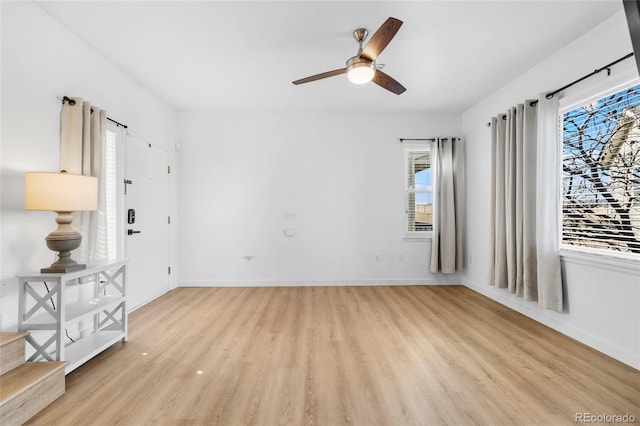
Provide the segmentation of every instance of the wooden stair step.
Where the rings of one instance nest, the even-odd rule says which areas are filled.
[[[52,362],[27,362],[12,370],[0,376],[0,424],[4,426],[19,425],[25,422],[51,403],[65,392],[65,379],[64,368],[67,362],[50,361]]]
[[[28,332],[21,331],[23,332],[0,332],[0,375],[4,374],[25,362],[25,344],[24,339],[28,334]]]
[[[0,332],[0,347],[1,347],[16,340],[21,339],[27,336],[29,332],[23,331],[9,332],[3,331],[5,332]]]

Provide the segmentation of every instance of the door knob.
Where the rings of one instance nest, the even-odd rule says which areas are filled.
[[[127,235],[140,234],[141,232],[142,231],[137,231],[130,229],[127,230]]]

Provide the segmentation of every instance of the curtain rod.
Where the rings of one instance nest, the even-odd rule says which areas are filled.
[[[605,70],[607,71],[607,75],[610,75],[611,71],[611,67],[625,60],[634,56],[634,52],[632,52],[600,68],[596,69],[592,72],[562,87],[546,94],[545,97],[549,99],[553,98],[557,94],[568,88],[569,88],[581,82],[586,79],[599,73]],[[531,107],[536,106],[539,100],[535,100],[529,103]],[[487,127],[490,127],[491,123],[487,122]],[[505,120],[507,115],[503,116]]]
[[[448,140],[450,138],[444,137],[446,138],[399,138],[400,143],[404,143],[404,141],[419,141],[434,142],[438,139],[444,140]],[[459,140],[459,138],[455,137],[451,139],[454,140],[452,141]]]
[[[128,129],[128,126],[108,117],[106,117],[106,119],[112,122],[118,126],[120,126],[124,128],[124,129]]]
[[[592,72],[562,87],[546,94],[545,97],[549,99],[553,98],[557,94],[568,88],[569,88],[581,82],[586,79],[599,73],[606,70],[608,77],[611,73],[611,67],[625,60],[634,56],[634,51],[600,68],[596,69]],[[535,106],[538,102],[538,100],[533,100],[530,105]]]
[[[611,67],[626,59],[630,58],[634,55],[634,51],[602,67],[597,69],[590,73],[552,92],[546,94],[545,97],[550,100],[553,96],[566,89],[588,78],[605,70],[607,71],[607,75],[610,75],[611,71]]]
[[[75,105],[76,101],[66,96],[62,96],[62,103],[68,102],[71,106]],[[106,119],[112,122],[118,126],[120,126],[128,130],[128,126],[117,121],[109,117],[106,117]]]

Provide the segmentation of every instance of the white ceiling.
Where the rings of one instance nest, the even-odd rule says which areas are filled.
[[[178,110],[230,109],[284,110],[438,111],[461,112],[623,8],[620,0],[603,1],[394,1],[381,2],[295,1],[274,2],[270,1],[39,1],[38,5],[138,81]],[[373,84],[355,86],[343,75],[295,87],[290,81],[341,67],[358,49],[351,32],[361,26],[373,33],[390,15],[405,22],[394,39],[377,60],[387,66],[383,69],[408,89],[400,97]]]

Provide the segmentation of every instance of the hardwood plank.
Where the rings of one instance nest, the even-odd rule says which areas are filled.
[[[130,315],[129,342],[114,346],[67,376],[67,393],[28,424],[98,424],[309,425],[573,424],[578,412],[634,415],[640,421],[640,372],[587,347],[462,286],[385,287],[178,288]]]

